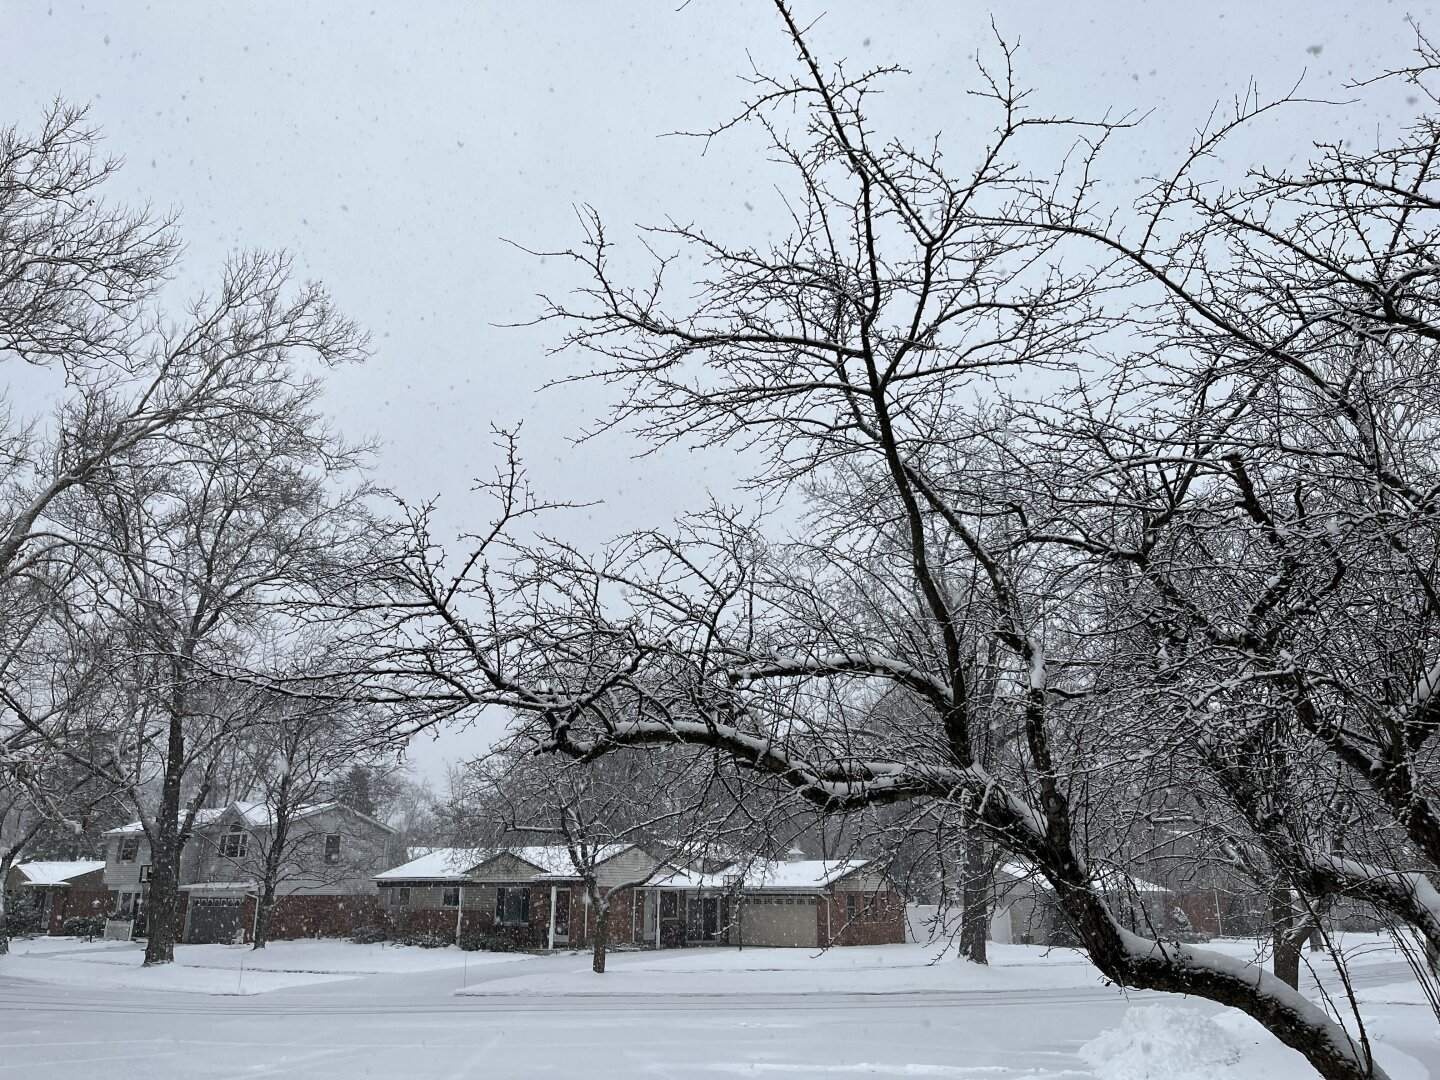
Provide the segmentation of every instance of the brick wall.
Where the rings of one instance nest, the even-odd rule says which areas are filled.
[[[903,898],[893,890],[854,892],[838,890],[817,903],[818,940],[823,943],[828,940],[835,945],[872,945],[905,943],[905,908]],[[855,919],[850,919],[848,895],[855,895]],[[867,901],[874,904],[873,913],[867,913]]]
[[[362,894],[325,895],[292,894],[278,897],[271,912],[267,940],[286,940],[347,937],[361,925],[386,925],[374,896]],[[252,894],[247,894],[242,909],[241,920],[245,942],[252,942],[258,898]]]
[[[57,891],[52,907],[47,933],[57,935],[64,933],[63,925],[66,919],[108,914],[113,911],[119,895],[102,887],[95,889],[70,889]]]

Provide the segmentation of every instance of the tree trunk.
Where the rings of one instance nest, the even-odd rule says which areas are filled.
[[[606,961],[608,946],[608,924],[610,912],[608,900],[601,900],[592,894],[592,904],[596,913],[596,921],[592,941],[592,972],[602,975],[606,969]]]
[[[253,950],[259,950],[265,948],[268,938],[268,928],[275,901],[273,887],[267,885],[262,890],[260,895],[257,899],[256,914],[254,928]]]
[[[277,883],[280,877],[281,865],[289,841],[288,828],[290,814],[291,782],[293,767],[286,768],[273,809],[273,829],[269,845],[264,854],[260,895],[258,895],[253,950],[263,949],[268,941],[268,926],[274,908]]]
[[[1300,943],[1296,936],[1298,923],[1290,889],[1282,884],[1272,888],[1271,898],[1273,969],[1274,974],[1292,988],[1298,988],[1301,952]]]
[[[154,818],[154,826],[148,838],[151,850],[151,866],[149,888],[144,911],[147,923],[147,940],[144,967],[174,962],[175,920],[178,903],[180,844],[179,829],[181,776],[183,768],[185,744],[180,709],[177,702],[170,715],[166,763],[160,802]]]
[[[175,926],[178,903],[178,878],[179,846],[172,821],[166,827],[156,828],[157,836],[151,840],[151,866],[149,888],[143,911],[146,923],[147,941],[145,952],[144,967],[174,962]]]
[[[6,922],[5,891],[3,887],[4,878],[8,875],[8,867],[6,872],[0,875],[0,956],[7,955],[9,951],[9,936],[7,931]]]
[[[987,964],[987,941],[993,889],[988,849],[974,829],[967,828],[964,844],[964,860],[962,894],[962,913],[959,943],[959,952],[962,957],[976,964]]]

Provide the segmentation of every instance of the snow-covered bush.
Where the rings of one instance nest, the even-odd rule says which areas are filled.
[[[467,951],[512,952],[525,950],[513,937],[481,933],[468,933],[461,936],[458,943],[460,948]]]
[[[11,937],[38,932],[43,929],[40,924],[40,908],[32,893],[20,890],[7,893],[4,911],[4,936]]]
[[[62,922],[62,931],[64,935],[91,938],[103,936],[107,916],[102,914],[97,915],[79,916],[67,918]]]
[[[362,944],[370,944],[384,942],[388,936],[386,930],[382,927],[371,925],[356,926],[349,937],[352,942]]]
[[[1240,1046],[1214,1020],[1196,1010],[1162,1005],[1131,1007],[1118,1028],[1105,1031],[1079,1049],[1079,1056],[1093,1069],[1098,1080],[1223,1080],[1241,1055]]]

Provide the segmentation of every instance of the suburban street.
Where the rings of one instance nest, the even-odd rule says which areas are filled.
[[[379,977],[239,998],[49,987],[0,977],[0,1006],[6,1045],[0,1076],[75,1075],[102,1064],[110,1076],[139,1078],[285,1076],[671,1076],[767,1074],[798,1076],[867,1071],[895,1075],[1071,1075],[1083,1068],[1073,1050],[1108,1022],[1118,1022],[1127,1002],[1112,990],[1064,990],[1005,994],[950,992],[900,994],[768,995],[741,1001],[730,995],[577,995],[528,999],[510,996],[454,997],[460,979],[450,972]]]

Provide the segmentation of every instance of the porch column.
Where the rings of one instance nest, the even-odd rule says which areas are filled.
[[[556,885],[552,884],[550,890],[549,918],[548,931],[548,949],[553,951],[555,944],[556,902]]]
[[[457,947],[459,944],[462,933],[462,924],[464,905],[464,887],[462,883],[458,888],[458,898],[455,936]]]

